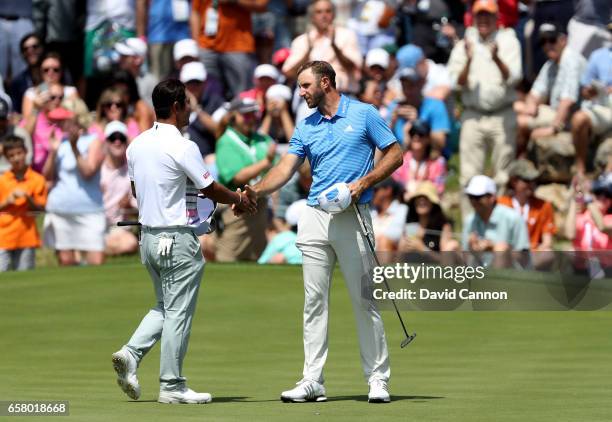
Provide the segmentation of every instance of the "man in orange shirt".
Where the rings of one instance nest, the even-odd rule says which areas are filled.
[[[3,153],[12,168],[0,176],[0,273],[11,269],[20,271],[35,268],[35,248],[39,247],[41,243],[32,211],[43,211],[45,206],[47,197],[46,183],[44,177],[26,165],[26,156],[27,152],[23,138],[15,136],[9,136],[3,142]]]
[[[264,12],[267,7],[268,0],[193,0],[190,19],[191,37],[197,41],[200,48],[200,59],[204,64],[207,71],[218,79],[224,81],[225,92],[229,94],[228,99],[234,98],[239,93],[251,87],[252,81],[252,73],[255,63],[254,57],[255,47],[255,42],[252,30],[251,12]]]
[[[552,251],[553,237],[556,232],[556,227],[554,221],[554,212],[551,204],[535,197],[534,193],[536,186],[536,180],[539,176],[539,172],[530,161],[523,159],[518,159],[511,167],[509,173],[510,178],[509,183],[510,195],[498,197],[498,203],[515,209],[522,217],[527,225],[531,248],[532,251]]]

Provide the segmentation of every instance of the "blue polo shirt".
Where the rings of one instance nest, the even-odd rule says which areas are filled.
[[[472,232],[476,232],[479,237],[495,242],[505,242],[510,245],[514,251],[530,250],[530,244],[526,224],[519,213],[512,208],[501,205],[496,205],[487,224],[482,220],[478,214],[473,213],[466,218],[463,228],[462,242],[464,250],[468,250],[468,240],[469,236]]]
[[[341,182],[350,183],[366,175],[372,170],[375,149],[385,149],[397,140],[374,106],[366,104],[342,95],[337,112],[331,119],[327,119],[318,111],[299,122],[290,141],[289,152],[303,159],[307,157],[310,163],[313,180],[307,202],[311,206],[318,205],[317,196],[323,191],[334,184]],[[363,192],[359,200],[360,204],[367,203],[371,200],[373,192],[371,188]]]
[[[428,97],[424,97],[418,111],[418,118],[430,124],[431,132],[442,132],[449,133],[451,129],[451,122],[444,102],[438,99]],[[402,118],[398,118],[394,127],[393,128],[393,132],[397,138],[401,145],[404,143],[403,136],[403,130],[406,120]],[[392,113],[399,104],[396,100],[389,105],[389,121],[390,123]]]
[[[606,86],[612,86],[612,47],[603,47],[596,50],[590,55],[586,69],[581,79],[581,85],[585,86],[590,84],[595,80],[596,80],[602,83]]]

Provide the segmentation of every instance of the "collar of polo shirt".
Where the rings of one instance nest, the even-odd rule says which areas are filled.
[[[346,117],[347,113],[348,106],[350,101],[349,97],[343,94],[341,94],[340,103],[339,101],[338,109],[335,115],[330,119],[328,120],[333,120],[333,117],[337,116],[340,117]],[[319,117],[318,116],[317,124],[319,124],[325,117],[321,114],[319,110],[317,109],[316,113],[318,113]]]

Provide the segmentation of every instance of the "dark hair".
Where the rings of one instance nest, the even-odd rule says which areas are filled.
[[[335,80],[336,74],[332,66],[328,62],[322,61],[310,61],[300,66],[297,72],[297,77],[304,71],[310,68],[312,72],[316,79],[317,83],[320,82],[321,78],[325,76],[329,78],[332,88],[336,89],[336,82]]]
[[[138,87],[135,79],[128,71],[124,70],[117,70],[112,74],[111,83],[111,87],[113,87],[117,84],[125,84],[127,87],[127,92],[129,96],[129,103],[134,104],[141,99],[138,91]]]
[[[40,36],[36,33],[35,32],[31,32],[26,34],[21,38],[19,43],[20,51],[23,51],[23,48],[26,41],[31,38],[35,38],[38,40],[42,48],[42,40]]]
[[[441,231],[445,224],[451,224],[451,222],[444,214],[440,206],[432,202],[432,207],[429,216],[428,223],[426,229],[438,231]],[[410,200],[408,207],[408,212],[406,220],[407,223],[418,222],[419,218],[414,205],[414,200]]]
[[[181,105],[184,105],[186,101],[185,85],[177,79],[168,79],[157,84],[154,89],[152,95],[152,99],[157,119],[166,119],[170,117],[172,113],[172,105],[176,102]]]
[[[18,136],[14,135],[10,135],[6,137],[1,141],[3,148],[3,153],[6,157],[7,152],[12,149],[21,148],[27,152],[27,148],[26,148],[24,139]]]

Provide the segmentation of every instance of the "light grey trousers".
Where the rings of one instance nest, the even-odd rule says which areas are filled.
[[[35,265],[35,248],[23,248],[25,249],[4,250],[0,250],[0,272],[10,271],[11,270],[22,271],[34,269]]]
[[[198,293],[204,268],[204,263],[198,238],[190,228],[156,229],[142,227],[141,256],[153,282],[157,303],[143,319],[126,346],[127,349],[139,363],[149,350],[161,339],[160,378],[160,390],[177,390],[184,387],[186,379],[182,374],[183,362],[188,346],[193,316],[195,312]],[[163,238],[173,239],[170,255],[162,256],[157,253],[159,241]]]
[[[354,315],[357,325],[362,365],[365,378],[368,382],[378,379],[388,381],[390,374],[389,357],[382,318],[371,298],[367,298],[361,291],[373,260],[355,212],[352,206],[342,213],[331,215],[319,209],[308,206],[303,212],[298,223],[298,236],[295,244],[303,253],[303,271],[305,296],[303,320],[304,361],[303,378],[324,383],[323,368],[327,357],[328,347],[328,334],[329,294],[333,270],[337,261],[344,276],[353,307]],[[366,205],[359,205],[365,224],[372,228],[370,214]]]

